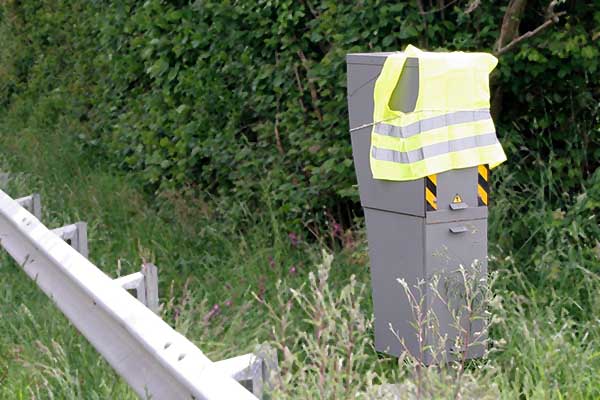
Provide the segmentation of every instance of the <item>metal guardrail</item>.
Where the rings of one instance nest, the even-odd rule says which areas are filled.
[[[17,199],[16,200],[20,205],[26,209],[32,214],[39,220],[43,219],[42,218],[42,214],[41,197],[39,194],[33,194],[28,196]]]
[[[80,223],[51,231],[40,222],[41,204],[39,194],[15,200],[0,190],[0,244],[51,299],[62,312],[141,398],[164,399],[256,399],[261,397],[269,368],[276,366],[276,355],[246,355],[213,363],[191,342],[172,328],[153,312],[158,311],[158,284],[156,267],[145,265],[141,272],[113,280],[87,260],[87,243],[86,224]],[[246,381],[253,394],[237,381]],[[136,290],[137,300],[126,289]]]
[[[71,225],[64,226],[60,228],[54,229],[51,231],[54,233],[85,257],[88,258],[89,256],[88,244],[87,235],[87,224],[84,222],[78,222]],[[35,217],[39,219],[41,218]]]

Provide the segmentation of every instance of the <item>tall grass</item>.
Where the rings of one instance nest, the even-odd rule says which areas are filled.
[[[106,163],[77,142],[78,132],[87,126],[69,116],[73,106],[62,93],[54,92],[40,98],[18,99],[9,110],[0,110],[0,170],[11,175],[4,188],[13,198],[40,191],[43,205],[43,221],[50,229],[80,220],[89,222],[90,260],[112,277],[138,271],[142,257],[153,259],[159,267],[160,290],[163,318],[193,340],[214,360],[251,351],[268,337],[269,328],[266,323],[264,310],[256,303],[252,293],[265,299],[275,297],[277,280],[287,277],[291,282],[304,280],[319,257],[319,246],[308,242],[301,232],[288,232],[284,222],[270,216],[268,200],[263,210],[250,210],[241,205],[234,218],[219,209],[219,204],[203,204],[185,192],[164,193],[157,199],[148,197],[136,179],[106,168]],[[0,264],[0,291],[2,295],[0,327],[0,372],[0,383],[0,398],[38,397],[77,398],[83,392],[85,398],[126,398],[128,391],[123,383],[98,356],[15,265],[4,258]],[[369,272],[353,252],[341,257],[339,267],[333,273],[341,283],[353,273],[366,280]],[[59,345],[70,363],[54,356],[52,363],[43,355],[57,351]],[[53,373],[60,370],[73,372],[78,378],[54,378]],[[23,309],[28,309],[31,319],[23,320]],[[29,334],[27,322],[33,325]]]
[[[424,368],[408,358],[392,359],[376,353],[372,346],[372,312],[364,230],[359,226],[343,233],[334,222],[319,233],[289,231],[286,224],[271,211],[268,186],[264,188],[264,204],[257,210],[240,205],[231,214],[217,202],[202,203],[186,190],[161,194],[158,198],[148,196],[134,175],[125,175],[108,168],[108,162],[76,139],[88,126],[76,117],[77,104],[57,91],[39,96],[22,96],[0,111],[0,169],[12,173],[6,189],[14,197],[37,191],[43,193],[44,221],[50,228],[83,219],[89,223],[91,260],[112,277],[137,271],[142,257],[153,258],[159,267],[163,318],[195,342],[214,360],[251,351],[264,341],[270,341],[279,351],[281,370],[274,378],[273,398],[455,398],[591,399],[600,397],[600,279],[598,211],[600,206],[600,172],[593,175],[577,193],[562,193],[560,181],[546,161],[529,170],[517,164],[496,172],[490,220],[490,269],[499,275],[491,289],[495,296],[489,304],[494,320],[489,334],[494,343],[485,359],[464,364],[459,390],[455,390],[459,371],[451,365],[441,368]],[[98,398],[133,398],[132,392],[13,263],[0,259],[0,398]],[[427,393],[414,376],[421,370]],[[322,247],[334,252],[334,258],[322,257]]]

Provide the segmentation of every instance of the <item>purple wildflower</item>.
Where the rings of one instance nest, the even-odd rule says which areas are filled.
[[[340,236],[342,232],[341,225],[337,223],[333,223],[333,235],[336,236]]]
[[[293,247],[297,247],[299,242],[298,236],[293,232],[290,232],[288,235],[288,237]]]
[[[215,304],[211,310],[204,316],[204,322],[207,323],[217,315],[220,313],[220,306],[217,304]]]

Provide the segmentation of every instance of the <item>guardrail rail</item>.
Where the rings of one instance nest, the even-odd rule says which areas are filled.
[[[176,331],[158,316],[158,278],[156,266],[149,264],[143,265],[140,272],[113,280],[88,260],[87,225],[82,222],[51,230],[40,221],[42,213],[41,197],[36,194],[15,200],[0,189],[0,244],[47,295],[73,324],[141,398],[164,399],[261,399],[269,371],[276,367],[276,354],[270,351],[213,362],[188,339]],[[136,291],[135,298],[127,290]]]

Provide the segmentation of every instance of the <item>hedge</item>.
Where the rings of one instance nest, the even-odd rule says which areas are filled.
[[[21,93],[67,92],[81,121],[89,121],[90,129],[79,135],[84,144],[100,150],[120,167],[138,172],[151,190],[188,186],[205,195],[226,199],[227,208],[242,203],[259,210],[269,208],[293,221],[309,221],[324,212],[332,219],[348,221],[357,210],[357,194],[347,125],[345,55],[350,52],[397,51],[411,43],[428,50],[496,51],[504,14],[519,1],[499,2],[471,0],[425,2],[273,0],[249,1],[130,1],[39,0],[23,2],[12,0],[0,5],[5,46],[0,52],[0,106],[9,106]],[[499,136],[509,154],[508,168],[552,161],[552,168],[562,177],[565,190],[575,189],[597,168],[600,157],[599,129],[600,87],[598,80],[600,4],[593,0],[561,2],[554,12],[560,15],[547,27],[501,55],[493,86]],[[516,33],[532,31],[547,21],[545,1],[520,1],[525,4]]]

